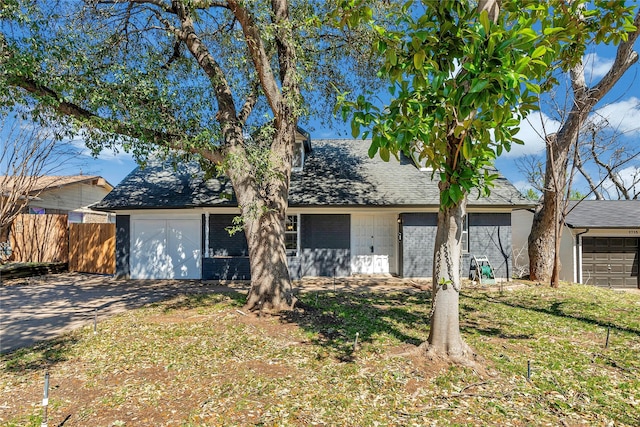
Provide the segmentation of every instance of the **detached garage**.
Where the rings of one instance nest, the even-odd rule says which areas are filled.
[[[569,207],[570,211],[565,221],[569,232],[564,234],[561,256],[563,279],[599,286],[617,288],[639,288],[638,268],[640,244],[640,201],[632,200],[615,201],[607,200],[588,200],[577,203],[573,202]],[[573,241],[568,243],[567,236]],[[569,277],[573,272],[573,278]]]

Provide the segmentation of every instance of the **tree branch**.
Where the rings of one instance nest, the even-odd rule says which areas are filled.
[[[10,85],[18,87],[39,98],[47,98],[53,100],[50,107],[58,113],[75,119],[87,126],[103,130],[105,129],[116,134],[151,142],[159,146],[164,146],[175,150],[179,150],[196,154],[201,152],[194,148],[190,148],[184,144],[185,136],[132,126],[122,122],[103,118],[90,111],[70,102],[66,101],[55,91],[38,83],[32,79],[24,77],[14,77],[10,79]],[[219,151],[212,149],[206,158],[219,163],[224,159]]]
[[[587,182],[591,190],[594,194],[597,200],[604,200],[602,193],[598,190],[598,186],[593,181],[590,174],[586,170],[579,151],[580,151],[577,146],[574,158],[574,163],[576,167],[581,174]]]
[[[251,85],[251,91],[247,97],[238,115],[239,121],[244,125],[258,100],[260,87],[258,82],[260,81],[254,80]]]
[[[282,96],[270,64],[270,60],[267,54],[257,26],[253,18],[244,6],[239,4],[238,0],[229,0],[228,3],[230,9],[238,20],[243,30],[247,46],[264,93],[278,123],[282,119],[281,114]]]
[[[633,50],[635,42],[640,34],[640,8],[635,16],[634,23],[636,29],[633,33],[628,33],[628,39],[620,44],[618,47],[614,63],[608,72],[590,92],[590,97],[595,100],[591,106],[595,105],[618,81],[622,76],[632,65],[638,61],[638,53]]]
[[[222,142],[227,142],[233,139],[229,135],[239,124],[236,112],[236,109],[231,89],[222,69],[218,63],[209,51],[207,47],[196,33],[193,21],[188,11],[183,2],[177,0],[173,0],[172,7],[172,12],[179,18],[181,25],[180,29],[173,26],[166,20],[160,20],[166,25],[168,30],[174,33],[179,39],[183,41],[204,72],[208,76],[213,87],[218,105],[218,112],[216,117],[221,125],[224,137]]]
[[[162,0],[129,0],[129,4],[150,4],[155,6],[161,9],[166,12],[171,12],[171,6]],[[97,4],[113,5],[117,5],[122,4],[122,0],[100,0]]]

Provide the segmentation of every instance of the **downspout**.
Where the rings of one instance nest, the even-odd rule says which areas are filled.
[[[577,283],[582,283],[582,267],[581,244],[581,236],[589,232],[591,230],[587,228],[582,232],[575,235],[576,239],[575,244],[576,242],[576,247],[574,253],[574,264],[576,267],[576,279]]]

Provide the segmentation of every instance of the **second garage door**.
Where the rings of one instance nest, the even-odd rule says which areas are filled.
[[[133,219],[131,234],[131,278],[136,279],[201,279],[201,225],[200,220],[192,219]]]
[[[582,279],[583,283],[616,288],[638,288],[638,238],[612,237],[584,237],[582,241]]]

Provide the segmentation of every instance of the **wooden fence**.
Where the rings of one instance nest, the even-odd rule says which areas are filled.
[[[13,251],[11,259],[17,262],[68,263],[68,242],[69,237],[67,225],[67,215],[48,214],[44,215],[34,215],[24,214],[18,216],[13,223],[10,235],[11,247]]]
[[[115,274],[115,224],[96,223],[78,224],[68,224],[67,215],[55,215],[51,214],[39,215],[24,214],[17,217],[12,226],[11,233],[11,246],[13,253],[10,260],[17,262],[59,263],[68,263],[69,271],[103,274]]]
[[[69,225],[69,271],[103,274],[115,274],[115,224],[101,223],[86,223],[79,224],[73,223]]]

